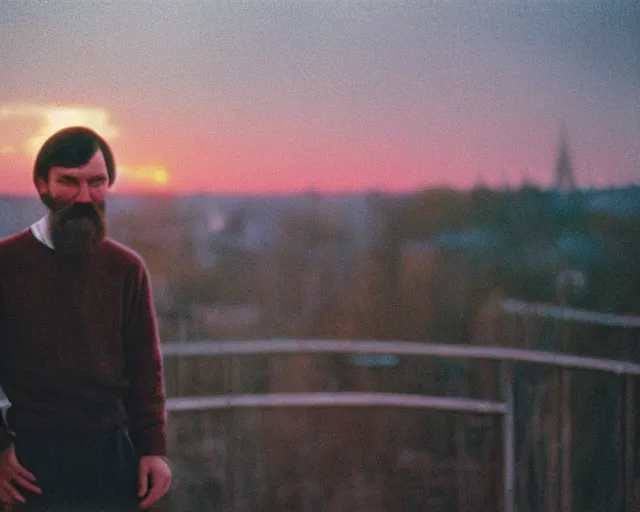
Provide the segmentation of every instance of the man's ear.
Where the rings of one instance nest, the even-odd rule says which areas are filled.
[[[49,190],[49,186],[47,180],[41,177],[37,177],[35,181],[36,188],[39,194],[39,195],[48,194]]]

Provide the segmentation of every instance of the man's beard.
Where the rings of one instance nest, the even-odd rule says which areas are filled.
[[[51,211],[49,217],[49,221],[52,239],[55,250],[63,254],[73,256],[88,256],[94,253],[106,235],[107,230],[105,212],[105,203],[80,203],[60,204],[48,198]]]

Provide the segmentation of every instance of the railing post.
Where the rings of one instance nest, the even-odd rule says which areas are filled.
[[[571,461],[572,457],[572,425],[571,402],[571,379],[570,370],[566,368],[560,368],[561,378],[561,409],[560,413],[561,431],[561,512],[570,512],[573,510],[572,467]]]
[[[225,420],[223,423],[224,427],[225,451],[224,471],[225,479],[223,490],[223,497],[226,509],[230,506],[232,511],[235,506],[235,495],[234,491],[235,479],[233,463],[235,459],[235,454],[234,449],[235,443],[233,437],[235,434],[233,410],[230,410],[223,416]],[[223,358],[223,393],[230,395],[233,393],[232,374],[232,365],[233,355],[225,355]]]
[[[545,484],[545,502],[544,504],[546,512],[557,512],[559,503],[560,485],[560,448],[561,438],[560,433],[561,427],[560,420],[561,398],[561,368],[555,367],[551,369],[551,385],[550,389],[551,397],[551,402],[548,414],[549,414],[550,427],[543,437],[548,440],[548,454],[547,477]]]
[[[232,447],[229,459],[232,466],[231,470],[232,478],[232,495],[233,509],[237,510],[244,501],[244,494],[242,472],[241,466],[244,461],[242,455],[241,449],[242,445],[240,431],[237,421],[237,409],[230,411],[231,415],[231,427],[230,438]],[[230,376],[231,392],[232,396],[238,394],[240,389],[239,374],[239,364],[237,355],[231,355]]]
[[[503,502],[504,512],[515,512],[515,476],[516,472],[515,449],[515,429],[514,394],[513,390],[514,386],[513,372],[511,363],[504,361],[500,364],[501,382],[501,393],[506,405],[506,412],[503,416],[503,451]]]
[[[623,382],[624,404],[623,441],[624,459],[622,479],[623,501],[623,508],[624,512],[632,512],[636,504],[634,501],[634,472],[635,432],[635,413],[634,408],[635,396],[635,382],[633,376],[625,374]]]
[[[570,369],[563,367],[560,370],[560,381],[561,386],[560,395],[560,451],[561,461],[560,484],[560,510],[563,512],[572,512],[573,508],[572,463],[572,417],[571,410],[572,406],[571,395],[571,378]],[[563,322],[560,327],[560,351],[565,354],[570,350],[571,332],[568,322]]]

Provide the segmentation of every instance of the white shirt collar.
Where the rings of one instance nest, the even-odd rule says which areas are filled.
[[[35,223],[30,226],[32,232],[36,239],[48,247],[54,249],[49,222],[49,213],[48,213]]]

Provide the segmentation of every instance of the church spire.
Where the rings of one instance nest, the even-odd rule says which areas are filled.
[[[569,156],[565,130],[562,129],[558,146],[558,152],[556,161],[554,189],[558,192],[569,192],[576,189],[576,184],[571,163]]]

